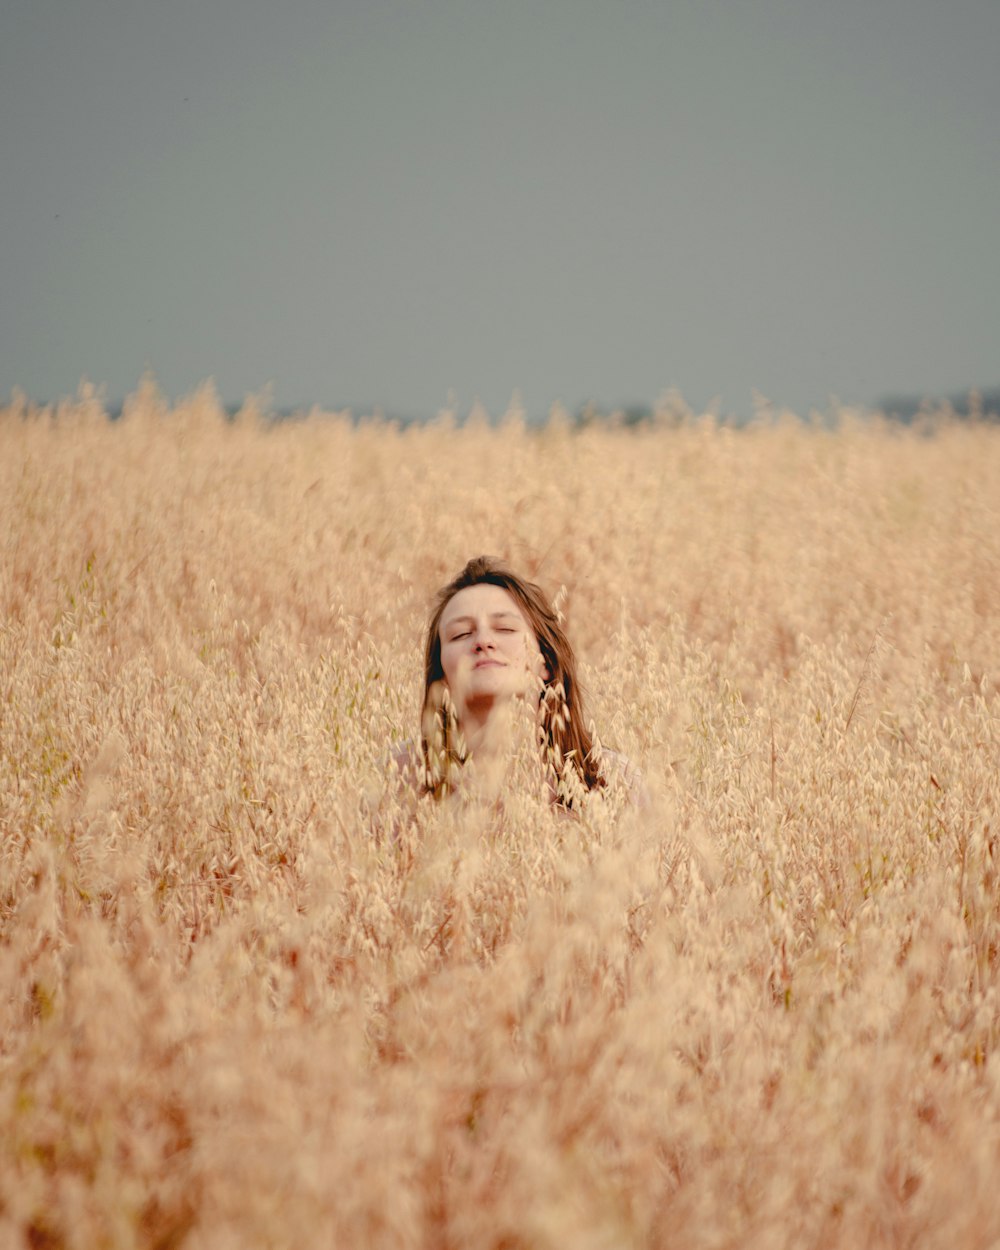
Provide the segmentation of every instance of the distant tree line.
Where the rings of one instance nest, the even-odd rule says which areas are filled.
[[[913,395],[889,395],[884,397],[875,405],[875,409],[889,417],[908,424],[923,415],[948,410],[958,417],[967,418],[986,418],[992,420],[1000,420],[1000,386],[980,391],[972,390],[960,395],[954,395],[942,398],[920,397]]]
[[[886,395],[872,406],[872,411],[909,425],[922,416],[948,411],[958,418],[1000,421],[1000,386],[943,397],[908,395]],[[657,417],[657,409],[652,404],[630,403],[613,409],[587,402],[568,415],[571,423],[577,427],[610,422],[629,428],[645,425]],[[300,407],[271,409],[264,414],[267,420],[279,421],[302,418],[307,415],[307,409]],[[421,418],[377,410],[377,418],[402,426],[423,422]],[[229,420],[234,420],[244,408],[243,403],[227,403],[221,407]],[[105,410],[112,421],[121,418],[123,407],[121,402],[105,405]],[[370,419],[372,414],[356,408],[349,413],[354,422]],[[529,418],[528,425],[544,426],[547,419]],[[458,415],[457,424],[464,425],[466,418]],[[744,417],[735,422],[742,425],[748,418]],[[340,411],[333,407],[327,411]]]

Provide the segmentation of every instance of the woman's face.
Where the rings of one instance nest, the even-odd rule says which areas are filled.
[[[446,682],[461,715],[463,710],[486,706],[497,700],[525,693],[543,677],[543,660],[534,632],[513,596],[504,588],[483,582],[458,591],[445,606],[439,629],[442,666]]]

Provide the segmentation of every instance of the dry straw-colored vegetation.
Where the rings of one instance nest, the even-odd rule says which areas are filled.
[[[6,1247],[533,1247],[988,1247],[1000,1243],[1000,824],[1000,513],[1000,427],[939,417],[907,430],[843,413],[825,426],[770,419],[737,431],[666,405],[647,428],[526,429],[515,411],[496,427],[442,420],[404,430],[332,415],[270,425],[251,410],[228,422],[208,389],[169,410],[147,382],[112,423],[89,391],[52,413],[16,401],[0,414],[0,974],[0,1244]],[[600,738],[642,767],[652,802],[636,811],[614,794],[568,819],[510,793],[502,811],[428,804],[406,819],[386,790],[386,751],[418,727],[421,635],[433,590],[478,552],[498,553],[560,595]]]

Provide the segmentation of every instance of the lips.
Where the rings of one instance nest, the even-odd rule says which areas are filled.
[[[506,667],[502,662],[495,660],[480,660],[474,665],[474,669],[478,669],[490,667]]]

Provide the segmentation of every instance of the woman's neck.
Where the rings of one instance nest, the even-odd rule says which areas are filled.
[[[513,772],[519,765],[524,766],[532,773],[539,772],[537,720],[526,700],[518,698],[495,702],[485,714],[479,709],[465,709],[461,722],[462,734],[477,786],[487,793],[496,793],[510,780]]]

